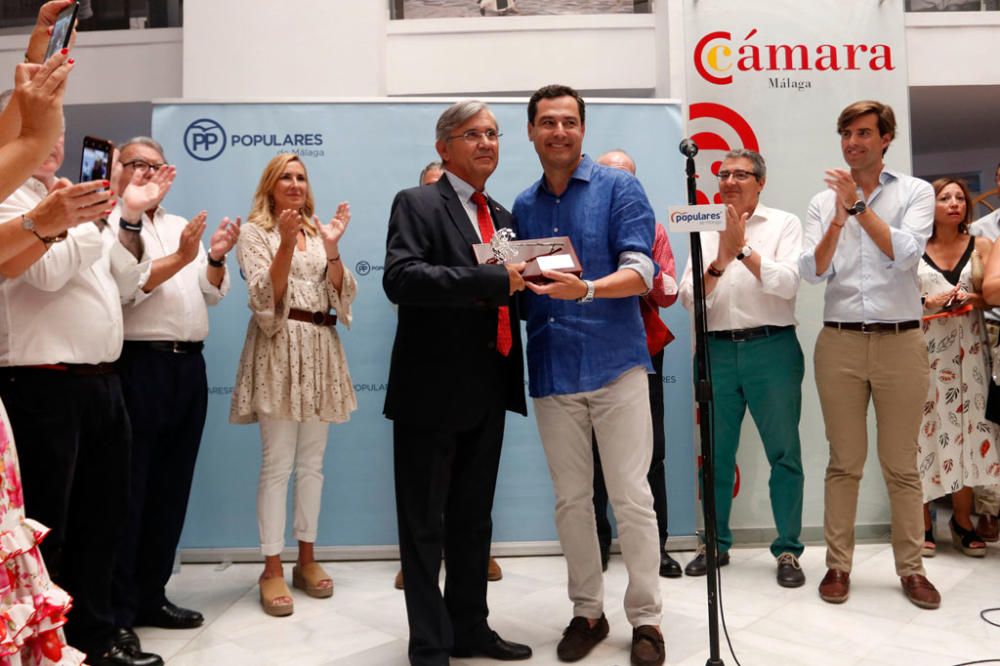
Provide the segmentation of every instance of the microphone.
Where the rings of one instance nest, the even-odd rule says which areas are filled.
[[[695,142],[688,138],[684,138],[679,145],[679,152],[689,158],[693,158],[698,153],[699,149]]]

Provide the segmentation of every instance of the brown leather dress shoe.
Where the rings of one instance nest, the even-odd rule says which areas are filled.
[[[992,543],[1000,541],[1000,521],[997,516],[985,514],[981,514],[976,527],[976,532],[984,542]]]
[[[493,557],[489,557],[487,581],[493,582],[501,580],[503,576],[501,567]]]
[[[579,616],[573,618],[563,633],[563,637],[557,645],[557,655],[559,660],[565,662],[574,662],[584,658],[594,647],[609,634],[609,625],[606,618],[603,614],[591,628],[587,618]]]
[[[900,577],[901,584],[905,595],[912,603],[921,608],[928,609],[935,609],[939,608],[941,600],[940,594],[925,576],[920,574],[914,574],[907,576]]]
[[[829,569],[819,585],[819,595],[824,601],[837,604],[845,602],[848,599],[850,586],[849,573],[833,569]]]
[[[636,666],[662,666],[665,661],[665,648],[663,636],[659,628],[653,625],[642,625],[633,629],[631,652],[631,665]]]

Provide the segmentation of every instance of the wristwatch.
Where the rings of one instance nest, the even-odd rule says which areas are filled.
[[[845,209],[849,215],[855,216],[859,215],[863,213],[867,210],[867,204],[862,200],[857,200],[852,207]]]
[[[739,253],[736,257],[737,260],[742,261],[752,254],[752,249],[750,245],[746,243],[741,249]]]
[[[577,300],[576,302],[583,304],[592,302],[594,300],[595,292],[595,285],[593,281],[587,280],[583,280],[583,281],[587,288],[585,295]]]
[[[23,229],[35,235],[44,245],[48,246],[56,242],[64,240],[67,236],[69,232],[65,231],[56,236],[47,237],[38,233],[34,220],[21,213],[22,222],[21,225]]]

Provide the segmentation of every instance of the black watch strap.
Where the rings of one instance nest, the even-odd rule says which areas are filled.
[[[128,222],[124,218],[120,218],[119,223],[120,228],[127,231],[136,233],[141,232],[142,228],[142,219],[135,223]]]
[[[225,255],[220,259],[217,260],[212,257],[210,253],[207,256],[207,260],[209,265],[216,268],[221,268],[225,266]]]

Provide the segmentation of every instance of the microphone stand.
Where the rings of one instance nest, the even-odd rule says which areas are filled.
[[[698,407],[702,461],[702,503],[705,528],[706,574],[709,624],[710,656],[705,666],[724,666],[719,649],[719,635],[718,566],[714,464],[714,445],[712,423],[712,388],[709,367],[709,355],[707,343],[707,325],[704,284],[704,265],[699,232],[692,232],[690,240],[694,299],[695,353],[697,373],[695,380],[695,397]],[[696,205],[695,156],[698,151],[697,145],[689,139],[684,139],[680,145],[680,151],[686,158],[686,177],[688,205]]]

